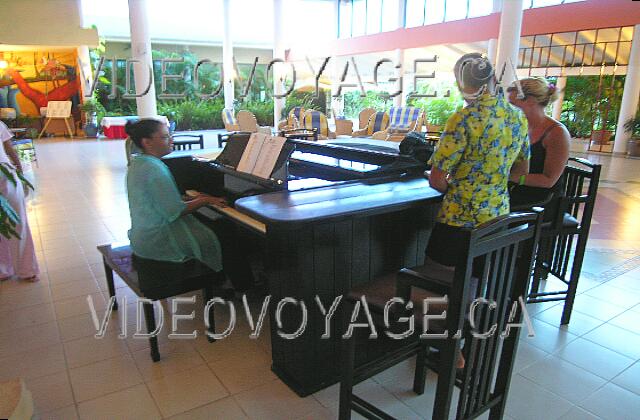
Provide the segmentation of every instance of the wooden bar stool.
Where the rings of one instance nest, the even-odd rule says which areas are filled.
[[[343,376],[341,381],[339,419],[350,419],[351,409],[368,418],[391,419],[388,414],[353,394],[353,385],[417,353],[413,392],[423,394],[427,367],[439,373],[432,419],[448,419],[453,397],[454,385],[460,388],[456,419],[472,419],[490,410],[490,418],[499,419],[504,413],[519,333],[517,328],[504,338],[499,334],[505,330],[508,322],[519,323],[523,315],[521,311],[512,311],[514,303],[523,302],[532,266],[533,255],[540,232],[542,212],[511,213],[465,232],[465,262],[451,269],[432,262],[410,269],[403,269],[398,274],[384,277],[350,292],[346,299],[355,305],[364,295],[378,324],[386,304],[394,297],[402,298],[403,302],[411,301],[413,306],[393,313],[395,321],[401,317],[414,316],[416,333],[403,339],[403,345],[397,350],[363,366],[355,366],[356,340],[352,338],[343,340],[341,359]],[[423,298],[446,298],[444,302],[429,306],[428,314],[440,314],[446,310],[446,317],[429,321],[428,334],[444,334],[446,338],[417,338],[423,329]],[[456,369],[462,339],[465,365],[463,370]],[[475,265],[482,262],[482,276],[478,278],[471,277]],[[491,330],[495,324],[494,334],[484,337],[472,332],[473,325],[480,334]],[[479,303],[474,310],[470,310],[470,302]],[[473,315],[473,324],[466,319]]]

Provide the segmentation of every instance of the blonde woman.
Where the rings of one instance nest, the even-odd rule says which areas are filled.
[[[517,209],[545,202],[554,193],[559,189],[560,185],[559,181],[566,165],[569,156],[570,134],[564,125],[545,114],[546,106],[556,100],[558,95],[556,87],[540,78],[528,78],[520,80],[521,87],[524,97],[519,97],[515,84],[508,88],[509,101],[524,112],[527,119],[531,154],[528,175],[512,176],[510,180],[517,184],[511,191],[511,207]],[[555,211],[547,206],[546,217],[552,217]]]

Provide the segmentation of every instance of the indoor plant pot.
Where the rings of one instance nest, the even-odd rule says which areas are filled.
[[[630,133],[631,137],[628,141],[627,146],[627,155],[636,157],[640,156],[640,114],[638,114],[633,118],[629,119],[623,126],[626,133]]]
[[[80,107],[81,111],[83,111],[85,115],[85,124],[84,129],[85,137],[96,138],[98,134],[99,128],[98,130],[97,120],[98,102],[94,99],[87,99]]]

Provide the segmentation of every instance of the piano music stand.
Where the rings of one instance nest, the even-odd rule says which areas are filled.
[[[233,194],[240,196],[278,190],[287,189],[288,169],[287,161],[295,148],[296,147],[288,142],[284,144],[276,162],[273,170],[269,179],[261,178],[251,174],[237,171],[235,171],[241,159],[250,137],[252,133],[244,132],[238,132],[229,134],[228,141],[224,149],[215,161],[213,162],[224,175],[224,183],[225,189]]]

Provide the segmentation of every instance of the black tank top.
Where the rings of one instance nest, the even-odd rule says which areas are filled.
[[[534,187],[522,185],[517,185],[513,187],[510,193],[511,208],[518,208],[523,207],[544,201],[548,197],[549,193],[558,191],[562,179],[559,179],[553,187],[549,188]],[[537,142],[531,144],[530,149],[529,173],[534,174],[538,174],[543,173],[546,156],[546,150],[543,144],[543,141],[552,129],[560,125],[556,122],[547,128],[542,134]]]

